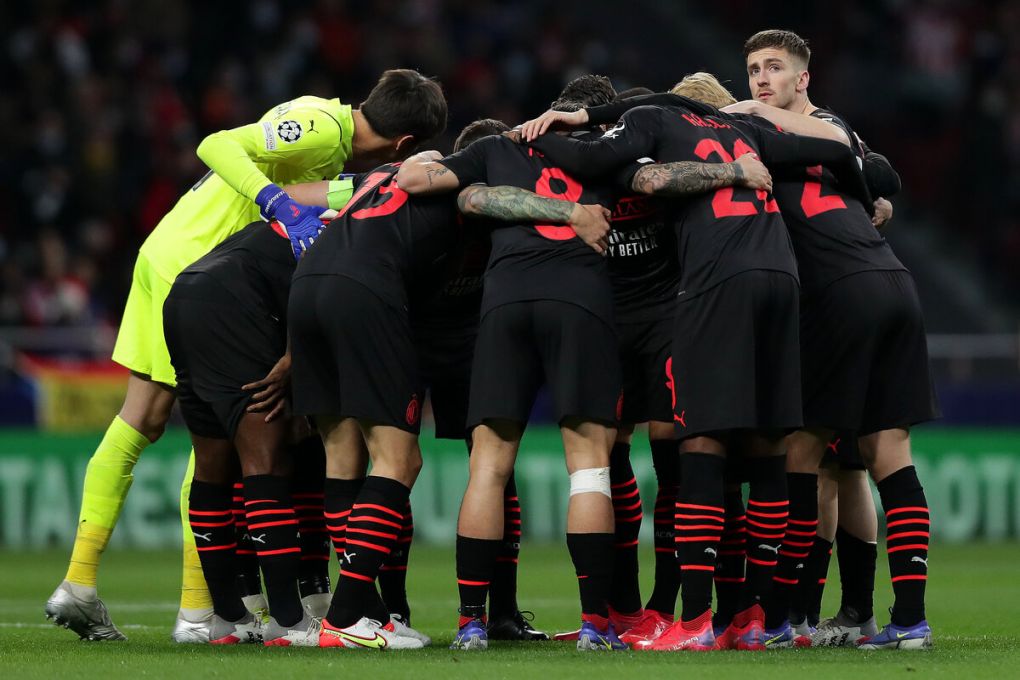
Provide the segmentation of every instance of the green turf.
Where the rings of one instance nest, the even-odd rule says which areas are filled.
[[[44,600],[63,575],[66,553],[0,553],[0,678],[100,678],[104,680],[133,677],[239,677],[262,680],[317,677],[390,678],[472,677],[481,680],[536,678],[559,680],[617,673],[622,680],[632,677],[790,679],[795,672],[806,678],[870,680],[883,677],[976,679],[1020,676],[1020,622],[1013,616],[1020,601],[1020,547],[1013,545],[936,546],[933,551],[927,615],[935,630],[936,649],[925,653],[865,653],[854,650],[807,649],[756,653],[660,654],[654,653],[578,654],[569,643],[495,644],[487,653],[447,651],[455,619],[456,598],[452,550],[415,547],[409,584],[415,625],[436,638],[435,647],[421,651],[384,653],[310,649],[224,648],[173,645],[167,637],[175,614],[179,572],[177,555],[166,553],[110,553],[104,562],[101,590],[114,619],[131,639],[125,643],[83,643],[68,631],[45,624],[42,613]],[[521,557],[521,604],[537,612],[536,624],[550,631],[577,627],[576,585],[564,547],[525,546]],[[877,603],[880,608],[889,604],[886,569],[880,562]],[[837,587],[828,589],[825,609],[833,609]],[[646,593],[652,565],[644,562],[643,585]]]

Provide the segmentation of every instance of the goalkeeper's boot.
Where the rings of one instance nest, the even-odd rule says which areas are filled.
[[[903,627],[890,623],[876,635],[872,637],[863,638],[857,643],[858,649],[873,651],[874,650],[925,650],[933,648],[932,632],[926,620],[922,620],[913,626]]]
[[[71,584],[65,580],[57,588],[50,597],[45,606],[46,618],[54,621],[54,623],[69,629],[79,635],[80,639],[94,641],[106,640],[115,641],[128,639],[114,625],[103,602],[98,597],[88,598],[81,598],[75,595]],[[91,589],[93,596],[95,591]]]
[[[873,615],[862,622],[853,608],[845,608],[840,609],[834,617],[821,621],[812,637],[812,646],[819,647],[855,647],[860,640],[878,635],[878,629]]]
[[[250,612],[246,612],[242,618],[233,622],[227,621],[214,613],[210,624],[209,643],[215,645],[252,644],[262,643],[262,621]]]
[[[171,637],[174,642],[186,644],[205,644],[209,642],[210,627],[212,622],[213,612],[212,608],[179,610],[172,632]]]
[[[606,620],[605,630],[599,630],[594,623],[587,621],[582,622],[576,645],[577,651],[619,651],[628,649],[628,645],[620,640],[615,631],[614,625]]]
[[[321,628],[321,619],[314,618],[305,613],[301,621],[289,627],[281,626],[271,615],[262,632],[262,638],[265,646],[287,646],[318,647]]]
[[[497,640],[530,641],[546,641],[550,639],[547,633],[535,629],[530,623],[534,618],[534,613],[517,610],[513,615],[499,615],[490,617],[487,626],[488,639]]]

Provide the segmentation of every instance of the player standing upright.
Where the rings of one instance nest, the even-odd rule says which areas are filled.
[[[777,573],[780,583],[796,581],[796,566],[807,557],[818,519],[817,473],[825,448],[836,432],[857,432],[861,455],[877,485],[888,522],[888,556],[895,598],[891,623],[879,633],[859,641],[867,649],[923,649],[931,646],[931,631],[925,619],[924,602],[930,523],[927,503],[911,459],[909,427],[938,416],[938,407],[932,384],[923,320],[913,279],[877,231],[860,203],[845,194],[821,168],[809,167],[776,184],[776,194],[790,229],[800,268],[803,294],[801,329],[805,428],[790,437],[788,458],[791,528],[798,527],[785,541]],[[816,124],[805,116],[829,122],[864,157],[855,134],[835,114],[815,107],[807,96],[809,51],[803,40],[793,32],[772,30],[753,35],[744,45],[750,90],[757,101],[771,105],[754,111],[789,129],[798,124]],[[790,604],[787,590],[781,587],[775,592],[781,597],[769,607],[769,634],[780,640]],[[862,629],[871,613],[862,611],[847,627]]]
[[[445,126],[446,103],[439,85],[411,70],[387,71],[358,110],[334,100],[304,96],[273,108],[256,123],[210,135],[199,147],[199,155],[211,169],[160,222],[141,247],[113,358],[131,371],[125,401],[88,465],[78,529],[67,575],[46,604],[46,615],[88,639],[123,640],[95,591],[99,560],[108,543],[132,481],[132,470],[142,451],[162,435],[174,401],[175,376],[163,336],[162,305],[177,274],[233,233],[260,217],[278,219],[285,227],[296,253],[308,245],[320,229],[319,210],[293,201],[280,185],[328,180],[337,176],[351,158],[374,164],[406,156],[418,142],[433,136]],[[211,606],[186,517],[190,468],[182,494],[185,553],[184,583],[175,640],[200,642],[206,638]],[[342,206],[353,192],[350,180],[322,183],[309,199],[320,205]]]

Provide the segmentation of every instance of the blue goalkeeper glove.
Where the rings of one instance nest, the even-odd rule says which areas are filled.
[[[284,190],[275,184],[270,184],[263,188],[256,197],[255,201],[265,219],[278,221],[286,230],[296,259],[300,259],[302,255],[314,242],[324,227],[319,215],[325,211],[321,208],[302,205],[292,200]]]

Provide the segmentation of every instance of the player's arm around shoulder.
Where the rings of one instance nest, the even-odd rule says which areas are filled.
[[[772,178],[767,168],[754,153],[746,153],[730,163],[708,163],[695,161],[643,164],[633,175],[630,188],[637,193],[664,196],[686,196],[699,194],[730,186],[736,186],[768,191],[772,191]]]
[[[835,141],[850,147],[850,140],[846,132],[838,125],[823,119],[804,114],[789,111],[753,100],[745,100],[722,108],[721,111],[728,113],[742,113],[756,116],[769,121],[784,131],[796,134]]]

